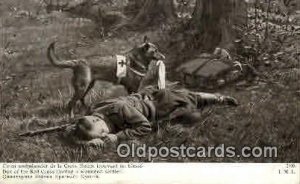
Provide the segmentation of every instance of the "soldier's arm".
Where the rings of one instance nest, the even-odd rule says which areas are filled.
[[[122,108],[120,113],[122,114],[124,122],[125,121],[132,126],[131,127],[121,131],[116,134],[119,140],[131,139],[144,136],[150,133],[152,129],[151,126],[151,124],[143,114],[133,107],[129,105],[124,104]]]

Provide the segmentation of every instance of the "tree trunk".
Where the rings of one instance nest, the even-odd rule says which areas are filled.
[[[242,11],[242,7],[242,1],[238,0],[197,0],[194,12],[193,11],[193,16],[190,22],[190,27],[195,30],[196,34],[194,40],[198,42],[198,46],[205,50],[211,51],[216,47],[220,47],[230,49],[232,46],[232,42],[235,36],[233,29],[233,24],[238,21],[236,18]]]
[[[196,3],[193,14],[192,15],[193,19],[191,20],[195,23],[200,22],[201,20],[203,9],[203,1],[201,0],[197,0]]]
[[[176,17],[175,9],[173,5],[173,0],[146,0],[143,6],[139,12],[136,16],[132,21],[131,25],[134,26],[142,27],[146,27],[150,25],[156,25],[165,22],[169,23],[175,21]]]

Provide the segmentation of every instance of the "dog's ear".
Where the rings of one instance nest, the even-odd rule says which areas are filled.
[[[144,43],[148,43],[149,41],[149,39],[147,35],[145,35],[143,39],[143,40]]]

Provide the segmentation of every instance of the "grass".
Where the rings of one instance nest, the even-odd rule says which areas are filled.
[[[38,15],[44,19],[26,17],[20,18],[10,16],[9,12],[2,12],[1,37],[2,46],[10,43],[7,49],[2,50],[0,87],[1,91],[0,140],[0,162],[105,162],[148,161],[143,158],[120,158],[116,153],[115,149],[102,150],[78,147],[68,143],[62,133],[55,133],[32,137],[19,137],[18,134],[27,130],[49,127],[57,124],[60,120],[67,119],[65,107],[73,92],[70,84],[71,70],[60,70],[53,67],[47,61],[45,52],[49,43],[56,39],[59,47],[58,55],[65,58],[73,58],[92,55],[105,56],[121,53],[129,49],[135,44],[141,42],[143,33],[135,33],[129,32],[106,40],[98,38],[95,34],[93,25],[87,21],[80,25],[73,20],[64,16],[60,17],[54,13],[50,15],[44,14]],[[216,146],[222,144],[235,146],[239,148],[244,145],[253,146],[277,146],[279,150],[277,158],[190,158],[155,158],[154,162],[174,161],[187,162],[299,162],[300,133],[299,108],[299,63],[290,70],[280,68],[266,68],[275,84],[263,82],[258,80],[250,83],[248,87],[238,88],[232,85],[217,92],[235,96],[242,104],[236,108],[218,106],[205,109],[201,116],[193,125],[187,126],[180,124],[173,125],[166,123],[148,137],[134,142],[136,144],[147,143],[148,146],[180,146],[181,144],[197,146]],[[125,94],[122,87],[103,82],[98,84],[86,99],[90,104],[105,97],[112,97]],[[146,33],[153,37],[157,33],[150,31]],[[22,2],[17,5],[22,8]],[[208,117],[207,111],[212,112]],[[103,97],[101,90],[105,92]],[[14,1],[9,1],[14,5]]]

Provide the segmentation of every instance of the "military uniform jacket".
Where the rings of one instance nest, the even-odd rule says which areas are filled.
[[[166,118],[171,119],[178,117],[204,106],[214,102],[219,99],[213,96],[208,98],[187,90],[172,90],[166,89],[160,90],[153,88],[149,90],[147,89],[136,94],[125,97],[120,97],[115,99],[107,100],[95,106],[93,115],[98,116],[104,115],[105,120],[111,127],[112,133],[116,133],[119,139],[129,139],[146,135],[152,130],[152,123],[157,120],[161,120]]]

